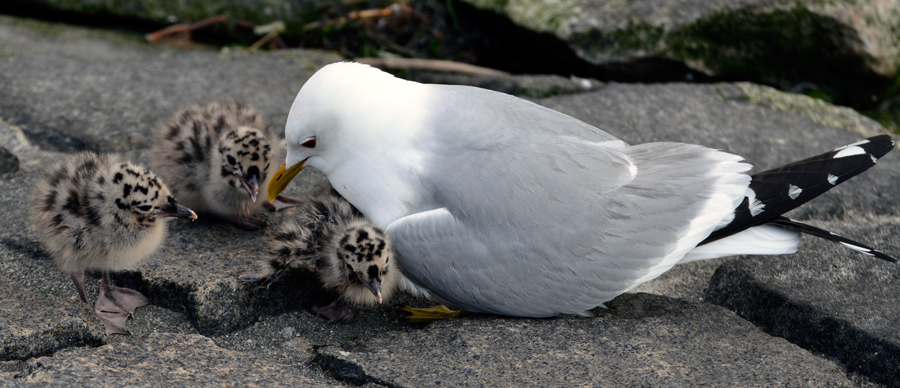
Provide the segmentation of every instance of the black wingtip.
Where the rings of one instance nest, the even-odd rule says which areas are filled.
[[[879,135],[865,139],[870,141],[869,146],[863,145],[863,149],[872,154],[877,158],[881,158],[889,152],[894,148],[895,144],[890,135]]]
[[[825,153],[751,175],[751,181],[745,198],[735,211],[735,216],[731,223],[715,231],[700,244],[707,243],[734,234],[751,227],[767,223],[876,165],[877,161],[891,151],[894,147],[894,142],[890,135],[878,135],[839,147]]]
[[[861,253],[868,256],[872,256],[889,262],[896,263],[897,259],[874,249],[864,244],[858,242],[819,228],[792,220],[785,217],[778,217],[770,223],[787,229],[789,229],[837,243],[847,248]]]
[[[893,263],[897,263],[897,259],[890,256],[879,251],[877,251],[873,250],[872,252],[874,257]]]

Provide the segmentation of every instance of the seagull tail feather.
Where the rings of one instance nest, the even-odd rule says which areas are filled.
[[[770,223],[774,225],[834,241],[848,247],[893,262],[893,258],[859,243],[811,226],[792,221],[781,216],[786,213],[874,166],[878,160],[894,148],[894,143],[889,135],[879,135],[809,158],[793,162],[777,168],[753,174],[744,200],[735,211],[735,217],[731,222],[717,229],[699,245],[706,244],[735,234],[752,227]]]

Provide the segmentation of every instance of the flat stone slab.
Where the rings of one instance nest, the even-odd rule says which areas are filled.
[[[236,100],[258,108],[270,121],[276,131],[281,132],[293,99],[306,79],[325,64],[342,60],[339,56],[318,51],[296,50],[251,53],[239,50],[201,50],[187,51],[147,45],[140,36],[0,16],[0,117],[21,128],[31,141],[45,149],[67,151],[82,149],[122,151],[149,147],[155,127],[176,110],[191,104],[204,103],[225,98]]]
[[[843,386],[851,385],[837,365],[814,356],[782,339],[771,337],[725,310],[706,304],[695,304],[647,294],[632,294],[618,298],[596,319],[570,318],[536,320],[530,319],[473,318],[448,320],[434,323],[419,332],[393,333],[374,338],[357,348],[328,347],[320,350],[320,365],[338,379],[358,384],[368,382],[397,387],[473,386],[719,386],[725,382],[731,386]]]
[[[4,273],[4,281],[0,283],[0,360],[26,359],[51,353],[60,348],[101,344],[105,336],[105,332],[91,309],[82,303],[77,297],[73,285],[68,289],[60,290],[68,277],[57,271],[48,271],[46,263],[41,262],[34,258],[9,249],[5,246],[0,246],[0,272]],[[26,269],[33,270],[29,278],[25,278],[20,272]],[[21,261],[29,261],[31,265],[27,264],[22,265]],[[34,282],[39,279],[48,280],[44,282]],[[12,265],[13,260],[20,265]],[[1,244],[9,244],[8,240]]]
[[[290,365],[269,362],[248,354],[222,349],[209,339],[200,335],[151,334],[127,343],[110,344],[95,348],[81,348],[62,351],[51,357],[41,357],[28,362],[25,370],[16,377],[19,382],[49,384],[56,386],[154,386],[178,387],[202,385],[207,386],[242,387],[306,387],[339,386],[325,384],[298,376]]]
[[[803,242],[799,253],[787,256],[753,257],[730,261],[719,267],[711,281],[707,295],[708,301],[728,308],[757,325],[767,332],[838,361],[851,371],[859,373],[878,383],[894,387],[900,386],[900,289],[900,265],[848,252],[841,247],[816,239],[808,239]],[[894,217],[887,219],[865,219],[856,224],[842,224],[834,222],[816,222],[818,226],[851,238],[865,239],[896,257],[900,254],[900,219]]]

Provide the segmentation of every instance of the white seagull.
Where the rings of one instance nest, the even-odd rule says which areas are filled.
[[[781,215],[870,167],[894,146],[889,136],[876,136],[809,159],[752,175],[738,156],[697,145],[670,143],[630,145],[591,125],[519,98],[475,87],[424,84],[403,80],[366,65],[339,62],[322,68],[302,87],[293,104],[286,125],[287,157],[268,185],[268,195],[274,198],[305,165],[324,172],[335,189],[363,214],[389,233],[404,277],[403,286],[439,302],[467,311],[525,317],[542,317],[582,314],[682,263],[733,255],[794,253],[802,232],[826,238],[861,252],[894,262],[893,258],[859,243],[786,218]]]

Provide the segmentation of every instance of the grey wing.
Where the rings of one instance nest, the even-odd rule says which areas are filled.
[[[411,281],[456,306],[470,311],[537,317],[582,313],[669,269],[735,209],[742,198],[750,178],[744,173],[750,166],[739,162],[740,158],[698,146],[669,143],[659,143],[630,147],[620,142],[589,143],[579,139],[551,136],[485,151],[479,150],[454,150],[429,163],[428,181],[440,208],[404,217],[388,226],[405,274]]]

